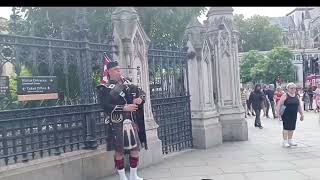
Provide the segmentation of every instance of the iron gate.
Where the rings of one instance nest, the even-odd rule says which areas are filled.
[[[159,124],[158,135],[162,142],[162,150],[164,154],[175,151],[179,151],[183,149],[193,147],[192,136],[191,116],[190,105],[190,97],[188,87],[188,79],[187,53],[181,48],[172,48],[168,49],[151,47],[148,52],[149,74],[150,83],[151,105],[155,120]]]

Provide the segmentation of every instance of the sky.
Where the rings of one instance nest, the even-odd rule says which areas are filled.
[[[277,17],[284,16],[295,8],[296,7],[233,7],[235,15],[236,14],[243,14],[245,18],[248,18],[252,16],[253,15],[260,15],[272,17]],[[11,9],[11,7],[0,7],[0,17],[5,17],[3,18],[9,19],[12,12]],[[201,22],[206,19],[206,14],[200,17],[199,18],[200,23]]]

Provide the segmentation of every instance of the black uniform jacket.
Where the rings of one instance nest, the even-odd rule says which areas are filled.
[[[116,112],[126,114],[123,110],[124,104],[132,104],[134,98],[140,97],[143,99],[143,103],[138,106],[138,110],[133,113],[133,119],[136,123],[138,127],[138,135],[142,146],[147,150],[147,143],[145,126],[144,115],[144,107],[143,109],[144,101],[145,94],[138,86],[131,84],[116,86],[118,82],[110,80],[108,84],[103,85],[103,84],[97,86],[98,97],[99,103],[108,117],[110,117],[111,112]],[[113,141],[111,132],[110,128],[112,128],[112,123],[110,119],[107,125],[108,132],[107,136],[107,144]],[[111,91],[117,88],[116,91]]]

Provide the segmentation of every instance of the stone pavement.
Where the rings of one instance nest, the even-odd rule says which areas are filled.
[[[294,136],[298,145],[297,147],[285,148],[282,147],[282,136],[281,134],[282,126],[281,122],[275,119],[270,119],[262,118],[262,124],[265,128],[261,130],[253,126],[254,118],[247,118],[249,129],[249,140],[240,142],[228,142],[216,147],[206,150],[189,150],[175,155],[167,156],[161,163],[139,170],[139,174],[147,180],[200,180],[204,179],[221,180],[320,180],[320,140],[319,115],[313,112],[307,112],[305,115],[305,122],[297,122],[297,129]],[[118,180],[118,176],[110,176],[102,180]]]

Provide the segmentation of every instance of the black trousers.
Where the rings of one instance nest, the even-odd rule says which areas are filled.
[[[309,110],[313,109],[313,97],[310,97]]]
[[[260,118],[261,108],[254,108],[255,114],[256,114],[255,119],[255,126],[261,126],[261,122]]]
[[[274,119],[276,115],[275,114],[275,105],[274,101],[270,101],[270,102],[271,103],[267,102],[267,106],[266,111],[267,116],[269,116],[269,112],[270,106],[271,104],[272,114],[273,112],[273,117]]]

